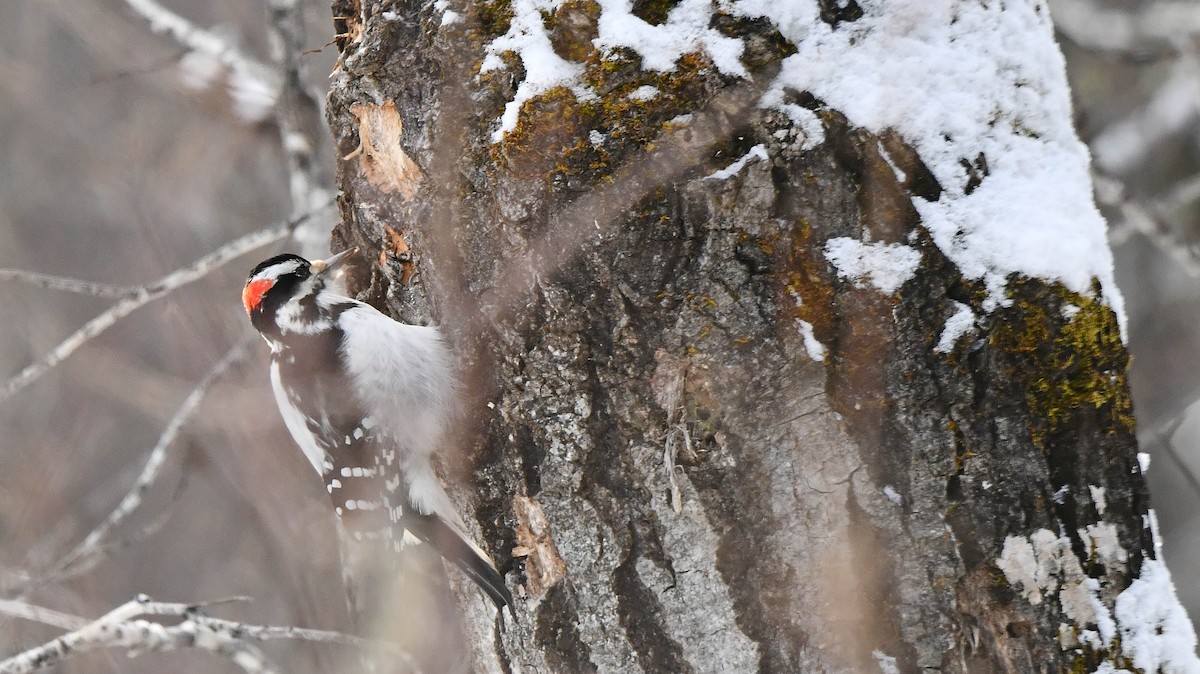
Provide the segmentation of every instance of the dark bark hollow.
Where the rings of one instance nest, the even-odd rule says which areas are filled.
[[[461,482],[487,548],[518,591],[517,622],[496,629],[485,602],[468,588],[460,594],[477,669],[539,671],[869,671],[892,664],[900,671],[1063,671],[1122,661],[1118,653],[1070,642],[1088,623],[1050,591],[1032,596],[997,564],[1011,538],[1065,532],[1056,586],[1064,592],[1093,577],[1108,605],[1153,554],[1125,377],[1126,357],[1113,314],[1100,300],[1036,280],[1009,279],[1011,304],[986,313],[982,285],[964,278],[923,231],[913,201],[940,199],[942,188],[902,138],[855,129],[837,111],[798,91],[793,102],[819,114],[825,139],[815,146],[781,113],[754,107],[758,87],[792,48],[769,23],[717,15],[713,25],[745,40],[753,81],[724,77],[701,55],[685,55],[669,73],[644,72],[631,52],[602,56],[591,45],[598,7],[572,0],[548,17],[556,52],[581,63],[599,99],[582,102],[566,89],[551,89],[524,104],[516,128],[498,143],[491,134],[522,75],[519,63],[478,76],[484,44],[508,29],[507,2],[476,3],[461,23],[446,26],[431,3],[334,4],[344,49],[327,111],[339,152],[340,224],[334,246],[357,244],[367,251],[351,285],[365,298],[403,320],[441,322],[456,340],[468,374]],[[825,252],[835,237],[910,245],[922,255],[915,276],[893,293],[839,278]],[[933,348],[960,304],[981,318],[945,353]],[[1125,559],[1105,558],[1085,532],[1110,522]],[[822,10],[834,25],[856,20],[853,4]],[[628,96],[646,84],[661,92],[651,105]],[[986,157],[967,163],[986,182]],[[712,174],[749,155],[739,170]]]

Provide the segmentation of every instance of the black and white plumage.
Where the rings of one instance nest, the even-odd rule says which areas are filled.
[[[367,304],[346,297],[325,286],[330,272],[355,251],[349,250],[325,260],[309,261],[295,255],[280,255],[262,262],[251,272],[243,291],[243,303],[252,323],[271,348],[271,383],[287,428],[314,468],[322,475],[335,510],[348,531],[357,539],[377,539],[397,551],[411,543],[425,542],[474,580],[500,608],[513,600],[491,558],[467,537],[464,525],[432,467],[431,457],[440,447],[457,405],[452,356],[437,328],[398,323]]]

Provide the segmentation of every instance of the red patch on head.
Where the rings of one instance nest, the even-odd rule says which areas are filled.
[[[244,306],[248,315],[261,304],[263,296],[276,282],[270,279],[258,279],[248,282],[243,290],[242,297]]]

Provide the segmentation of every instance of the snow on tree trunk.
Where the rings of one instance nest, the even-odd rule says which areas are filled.
[[[476,671],[1023,671],[1195,671],[1195,637],[1154,548],[1153,517],[1136,452],[1121,311],[1102,220],[1092,202],[1086,152],[1074,134],[1063,67],[1044,3],[995,1],[517,0],[333,3],[342,54],[327,113],[340,151],[341,224],[334,248],[358,243],[371,259],[349,281],[362,296],[407,321],[439,321],[455,337],[467,371],[461,495],[518,598],[515,620],[499,628],[487,602],[453,574]]]

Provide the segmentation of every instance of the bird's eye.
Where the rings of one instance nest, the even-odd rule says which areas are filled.
[[[301,280],[306,279],[310,276],[310,268],[306,265],[298,268],[296,272],[297,275]]]

